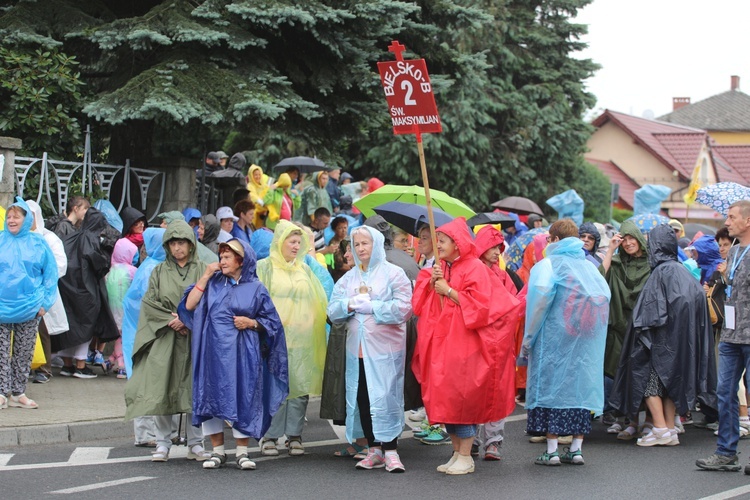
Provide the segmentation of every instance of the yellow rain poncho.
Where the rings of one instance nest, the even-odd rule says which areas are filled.
[[[264,225],[262,221],[262,216],[268,213],[268,209],[265,206],[264,198],[269,188],[269,180],[268,175],[264,174],[260,166],[254,164],[249,168],[248,175],[248,181],[247,188],[249,191],[249,198],[255,205],[255,212],[253,224],[257,228],[261,227]],[[255,182],[253,175],[255,171],[260,171],[261,177],[259,184]]]
[[[292,232],[300,229],[289,221],[281,220],[277,224],[268,257],[259,261],[257,267],[258,277],[268,289],[283,324],[287,344],[289,375],[289,399],[307,395],[320,395],[322,388],[322,381],[326,350],[326,318],[327,300],[325,292],[320,282],[313,272],[304,262],[304,258],[310,248],[309,238],[302,232],[302,243],[296,258],[291,262],[286,262],[282,254],[282,245]]]
[[[0,231],[4,230],[4,225],[6,213],[6,211],[4,207],[0,206]]]

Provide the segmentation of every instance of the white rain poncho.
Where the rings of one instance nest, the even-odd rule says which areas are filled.
[[[277,224],[271,245],[269,257],[259,261],[257,265],[257,275],[269,292],[283,325],[287,346],[289,374],[289,399],[307,395],[320,395],[322,391],[322,382],[326,351],[326,308],[328,301],[321,283],[303,259],[311,246],[304,231],[301,236],[301,246],[296,258],[291,262],[286,262],[282,254],[282,245],[292,232],[299,229],[295,224],[282,220]]]
[[[570,408],[587,409],[601,414],[604,403],[603,368],[609,311],[610,289],[598,269],[586,263],[582,241],[577,238],[566,238],[547,247],[547,257],[532,268],[528,287],[525,336],[523,342],[523,352],[528,353],[528,371],[526,401],[526,409],[541,408],[565,409]]]
[[[27,200],[27,204],[32,211],[36,221],[36,227],[33,231],[42,235],[49,246],[54,256],[58,271],[58,279],[63,277],[67,271],[68,261],[63,244],[59,237],[54,232],[47,230],[44,226],[44,220],[41,208],[34,200]],[[63,303],[58,289],[56,292],[56,298],[54,304],[47,312],[44,317],[44,322],[49,334],[54,335],[69,331],[69,325]]]
[[[348,442],[353,442],[356,436],[361,434],[359,410],[357,406],[357,392],[359,380],[359,353],[361,349],[367,381],[374,436],[377,441],[390,442],[400,435],[404,424],[404,400],[403,396],[406,349],[406,323],[412,313],[411,305],[412,289],[411,283],[402,269],[386,261],[383,234],[372,228],[363,226],[355,231],[367,231],[373,239],[373,250],[367,271],[362,271],[358,257],[354,254],[356,266],[349,271],[336,283],[328,309],[329,317],[333,323],[348,321],[346,372],[346,430]],[[372,314],[348,312],[349,301],[359,294],[362,286],[368,289],[372,305]]]

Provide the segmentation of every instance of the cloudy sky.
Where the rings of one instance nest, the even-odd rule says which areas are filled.
[[[672,97],[689,97],[695,102],[730,89],[730,75],[740,75],[740,89],[750,94],[750,0],[595,0],[581,11],[575,21],[589,25],[589,33],[584,39],[590,46],[582,55],[592,59],[602,66],[595,76],[587,81],[587,88],[598,97],[594,115],[606,108],[639,116],[660,116],[672,111]]]

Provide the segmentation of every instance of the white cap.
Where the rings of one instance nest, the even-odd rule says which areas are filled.
[[[231,219],[236,222],[238,219],[238,217],[234,216],[232,209],[229,207],[225,206],[217,208],[216,216],[218,220],[227,219]]]

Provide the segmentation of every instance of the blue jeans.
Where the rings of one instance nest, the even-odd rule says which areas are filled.
[[[739,400],[738,395],[739,381],[744,369],[750,371],[750,345],[719,342],[719,362],[718,385],[717,389],[719,417],[719,427],[716,454],[726,456],[732,456],[736,455],[739,438]]]
[[[446,433],[450,434],[455,435],[459,438],[468,438],[476,436],[476,425],[460,424],[445,424]]]

